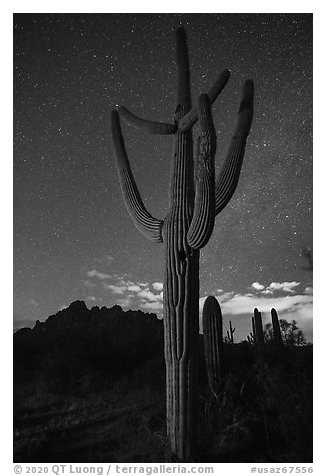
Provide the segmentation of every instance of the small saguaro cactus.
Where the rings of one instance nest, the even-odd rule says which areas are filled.
[[[249,333],[251,334],[247,335],[247,340],[250,345],[254,345],[255,343],[254,336],[252,332]]]
[[[258,356],[260,360],[264,360],[264,337],[261,314],[257,308],[255,308],[254,311],[254,329]]]
[[[217,397],[219,384],[220,384],[223,373],[223,324],[220,306],[217,300],[214,296],[208,296],[204,302],[203,311],[203,330],[204,342],[205,358],[209,384],[211,390],[214,396]]]
[[[232,323],[230,320],[229,323],[230,330],[228,331],[227,332],[228,341],[232,344],[234,344],[234,340],[233,335],[235,331],[235,328],[232,328]]]
[[[280,326],[277,312],[273,307],[271,310],[272,323],[273,329],[273,334],[274,342],[276,346],[280,347],[284,344],[283,343]]]
[[[154,242],[163,242],[165,261],[163,284],[163,313],[165,344],[167,431],[172,458],[181,461],[192,461],[195,453],[196,411],[199,321],[199,253],[208,241],[213,230],[215,216],[223,210],[236,190],[245,150],[246,140],[250,130],[253,114],[253,82],[249,79],[244,84],[236,128],[226,158],[215,183],[214,159],[216,147],[216,136],[211,113],[211,106],[223,89],[229,78],[229,70],[224,70],[206,94],[201,94],[195,106],[191,105],[190,77],[186,34],[184,28],[178,28],[176,34],[176,54],[178,74],[177,101],[173,123],[153,122],[136,116],[123,107],[112,111],[111,124],[113,144],[121,188],[126,207],[137,228],[148,238]],[[132,174],[124,143],[120,122],[120,116],[132,125],[153,134],[174,135],[174,146],[169,193],[169,208],[164,220],[154,218],[145,207]],[[192,127],[198,120],[199,124],[198,153],[193,160]]]

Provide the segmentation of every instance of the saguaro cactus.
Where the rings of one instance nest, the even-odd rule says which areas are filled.
[[[246,141],[251,125],[253,113],[253,83],[248,79],[244,85],[237,124],[225,162],[214,185],[214,158],[216,146],[216,137],[211,114],[211,106],[229,79],[229,72],[224,70],[208,92],[199,96],[198,105],[191,107],[190,79],[185,29],[179,28],[176,33],[176,44],[178,76],[177,103],[173,123],[158,123],[137,117],[125,108],[112,111],[111,120],[113,143],[122,192],[126,206],[136,226],[148,238],[155,242],[164,242],[165,260],[163,294],[163,304],[167,393],[167,431],[172,453],[180,461],[192,460],[196,422],[197,351],[199,328],[199,250],[209,241],[214,225],[214,218],[228,203],[236,188],[244,155]],[[156,219],[147,211],[141,198],[131,171],[125,148],[119,118],[120,114],[129,124],[155,134],[175,134],[169,197],[169,209],[164,220]],[[198,153],[194,166],[191,128],[199,118],[199,134]],[[194,180],[194,167],[197,171]]]
[[[254,327],[256,343],[259,360],[263,361],[264,359],[264,355],[265,351],[264,346],[264,338],[262,322],[261,314],[257,308],[255,308],[254,311]]]
[[[231,344],[234,344],[234,337],[233,337],[235,330],[235,328],[232,328],[232,323],[233,322],[229,321],[229,326],[230,330],[228,332],[227,330],[227,335],[228,339]]]
[[[255,319],[253,315],[252,317],[252,326],[253,342],[256,343],[256,336],[255,323]]]
[[[273,328],[273,332],[274,342],[276,346],[281,347],[282,347],[283,343],[280,327],[277,311],[273,308],[271,310],[272,324]]]
[[[252,332],[251,331],[249,335],[247,335],[247,340],[250,345],[254,345],[255,343],[255,341],[254,336]]]
[[[204,302],[203,311],[203,327],[204,345],[206,365],[208,377],[209,385],[214,396],[217,396],[219,384],[220,384],[223,372],[223,324],[221,310],[218,302],[214,296],[208,296]]]

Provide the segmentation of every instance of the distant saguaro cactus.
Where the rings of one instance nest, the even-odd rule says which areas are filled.
[[[252,318],[252,330],[253,338],[253,342],[256,343],[256,336],[255,323],[255,319],[253,315]]]
[[[279,347],[280,347],[284,344],[283,343],[280,326],[277,311],[273,308],[272,307],[271,312],[272,321],[273,331],[274,343]]]
[[[254,336],[252,332],[249,333],[251,334],[247,335],[247,340],[250,345],[254,345],[255,343]]]
[[[112,111],[111,120],[113,143],[121,187],[126,207],[137,228],[148,238],[155,242],[164,242],[165,260],[163,300],[167,394],[167,431],[173,458],[182,461],[192,460],[194,452],[196,420],[197,353],[199,326],[199,250],[207,243],[213,230],[215,216],[222,211],[232,197],[237,185],[245,150],[246,140],[250,130],[253,114],[253,81],[247,80],[244,85],[236,128],[223,166],[214,187],[215,177],[214,159],[216,146],[216,136],[211,113],[211,105],[223,89],[229,78],[229,71],[224,70],[206,94],[200,94],[197,106],[191,106],[190,79],[185,29],[178,28],[176,34],[176,44],[178,76],[177,103],[173,123],[158,123],[139,118],[123,107]],[[154,134],[174,134],[175,138],[171,175],[168,212],[164,220],[156,219],[147,211],[141,198],[131,171],[125,148],[119,118],[120,114],[130,124]],[[197,157],[193,161],[192,127],[199,120],[199,140]]]
[[[265,351],[264,346],[264,336],[262,322],[261,314],[257,308],[255,308],[254,311],[254,329],[258,356],[259,360],[263,361],[264,359],[264,355]]]
[[[228,332],[227,330],[227,335],[228,339],[231,344],[234,344],[234,337],[233,337],[235,330],[235,328],[232,328],[232,323],[233,322],[229,321],[229,326],[230,330]]]
[[[217,300],[214,296],[208,296],[204,302],[203,311],[203,330],[204,342],[205,358],[208,377],[209,385],[214,396],[217,396],[219,384],[220,384],[223,372],[223,324],[220,306]]]

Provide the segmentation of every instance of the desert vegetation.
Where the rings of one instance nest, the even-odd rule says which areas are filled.
[[[154,315],[136,311],[123,312],[119,306],[87,309],[84,303],[79,301],[36,325],[33,329],[22,329],[14,334],[14,462],[170,462],[172,457],[166,432],[165,411],[165,373],[163,323]],[[213,395],[206,367],[204,345],[204,338],[200,334],[198,357],[199,366],[197,452],[194,460],[201,462],[312,462],[312,346],[285,341],[281,353],[272,339],[265,339],[265,360],[262,364],[257,357],[255,345],[244,342],[231,344],[223,341],[223,371]]]

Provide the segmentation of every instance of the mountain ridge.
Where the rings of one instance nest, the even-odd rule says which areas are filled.
[[[94,306],[89,309],[83,300],[79,300],[74,301],[67,307],[58,311],[54,314],[49,315],[45,321],[36,320],[34,327],[24,326],[14,330],[14,335],[25,333],[29,333],[28,329],[39,332],[54,329],[89,327],[99,326],[101,327],[109,325],[109,320],[113,318],[122,317],[120,318],[136,315],[140,318],[160,320],[155,313],[146,313],[140,310],[132,310],[124,311],[121,306],[115,304],[110,308],[103,306],[102,307]]]

